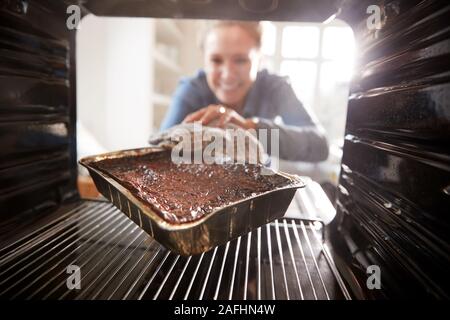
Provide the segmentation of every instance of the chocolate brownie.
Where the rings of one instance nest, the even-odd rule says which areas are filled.
[[[103,160],[94,164],[97,168],[112,177],[129,190],[137,197],[150,204],[163,219],[172,224],[178,224],[195,221],[219,208],[231,203],[283,186],[289,185],[292,181],[280,175],[261,175],[262,166],[250,164],[177,164],[171,161],[169,153],[163,152],[137,156]]]

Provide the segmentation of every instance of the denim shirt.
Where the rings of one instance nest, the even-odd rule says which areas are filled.
[[[279,129],[279,154],[280,158],[287,160],[316,162],[326,160],[328,153],[328,145],[322,128],[315,118],[303,105],[297,97],[287,79],[270,73],[266,70],[260,70],[247,96],[241,115],[245,118],[258,118],[257,129],[269,129],[268,144],[264,146],[270,155],[270,129]],[[196,76],[181,79],[172,99],[169,109],[163,121],[160,129],[164,130],[174,125],[181,123],[187,115],[211,104],[221,104],[208,86],[205,72],[201,69]]]

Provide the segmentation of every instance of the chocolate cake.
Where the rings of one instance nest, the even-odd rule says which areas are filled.
[[[279,175],[261,175],[261,166],[249,164],[174,164],[170,158],[170,153],[163,152],[137,156],[103,160],[96,163],[95,167],[112,177],[129,190],[137,197],[150,204],[163,219],[172,224],[179,224],[194,221],[212,212],[217,208],[276,188],[290,184],[290,180]]]

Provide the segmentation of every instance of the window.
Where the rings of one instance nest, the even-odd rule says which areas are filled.
[[[318,56],[319,50],[319,40],[320,28],[313,26],[285,26],[282,31],[282,50],[281,50],[283,58],[314,58]]]
[[[351,80],[355,50],[353,33],[350,27],[339,21],[334,21],[329,24],[315,23],[283,23],[263,22],[264,35],[262,48],[263,56],[263,67],[271,71],[288,77],[296,94],[305,106],[312,109],[327,131],[330,142],[336,141],[340,144],[343,139],[345,127],[346,108],[350,78]]]

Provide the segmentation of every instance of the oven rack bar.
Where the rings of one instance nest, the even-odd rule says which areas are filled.
[[[125,215],[109,203],[96,201],[84,200],[46,225],[28,234],[0,250],[0,297],[8,299],[225,299],[240,300],[301,299],[351,299],[350,295],[323,241],[323,224],[306,219],[283,218],[263,226],[245,235],[200,255],[185,257],[172,253],[155,241]],[[74,275],[68,271],[69,266],[79,267],[80,289],[70,285]]]

